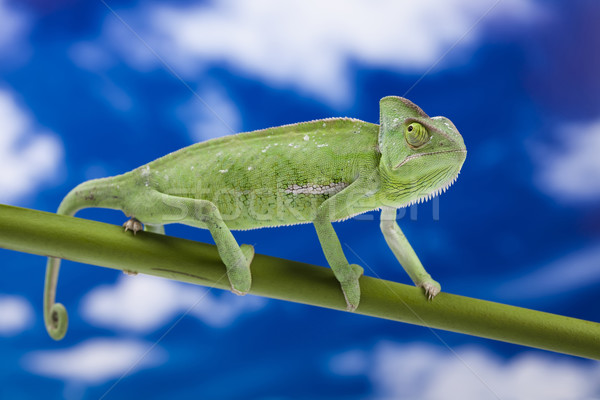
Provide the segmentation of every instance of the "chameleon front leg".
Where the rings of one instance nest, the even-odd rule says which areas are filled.
[[[209,229],[217,247],[220,256],[226,268],[232,291],[240,296],[248,293],[251,287],[251,280],[250,265],[254,255],[254,248],[250,245],[239,246],[231,232],[224,222],[218,209],[211,201],[179,197],[156,192],[153,197],[158,197],[151,203],[162,205],[160,212],[164,222],[170,221],[175,222],[184,222]]]
[[[363,210],[354,210],[352,207],[356,206],[358,200],[363,197],[367,190],[365,187],[367,182],[356,181],[345,189],[327,200],[320,205],[317,211],[316,216],[313,222],[321,245],[326,258],[336,278],[340,283],[347,305],[347,311],[354,311],[358,307],[360,300],[360,292],[359,279],[363,274],[363,268],[355,264],[349,264],[345,256],[340,243],[331,222],[354,214]]]
[[[313,222],[319,238],[323,251],[330,266],[333,271],[336,278],[340,283],[347,304],[346,311],[353,311],[358,307],[360,300],[360,292],[359,279],[363,272],[363,268],[355,264],[349,264],[343,252],[340,242],[330,221],[326,218],[321,216],[316,218]]]
[[[431,300],[440,292],[441,288],[440,284],[434,280],[426,271],[396,221],[396,209],[391,207],[382,207],[380,225],[381,230],[389,247],[417,287],[423,288],[428,299]]]

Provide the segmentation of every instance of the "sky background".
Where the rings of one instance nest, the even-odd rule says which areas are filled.
[[[81,181],[122,173],[192,143],[228,134],[332,116],[347,116],[378,123],[378,99],[387,95],[406,96],[430,114],[450,117],[463,136],[469,153],[457,183],[437,201],[415,207],[416,218],[401,214],[399,223],[426,267],[448,292],[600,322],[600,5],[597,1],[474,0],[372,1],[341,0],[165,1],[0,0],[0,202],[54,212],[63,196]],[[129,277],[112,270],[64,261],[57,296],[70,312],[70,328],[64,340],[56,343],[45,332],[41,307],[45,258],[0,249],[0,399],[127,399],[131,398],[310,399],[600,399],[600,365],[596,362],[474,337],[297,304],[203,288],[146,276]],[[340,237],[362,260],[367,274],[410,284],[381,235],[376,214],[334,225]],[[254,243],[257,252],[320,265],[327,265],[311,225],[235,233],[240,243]],[[78,216],[120,225],[125,215],[112,210],[84,210]],[[167,226],[167,234],[211,242],[209,232],[178,225]],[[351,263],[359,260],[347,251]]]

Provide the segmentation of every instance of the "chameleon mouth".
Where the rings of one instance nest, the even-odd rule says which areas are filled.
[[[412,160],[418,158],[425,156],[436,155],[452,153],[466,153],[466,149],[461,149],[459,150],[451,150],[439,151],[424,153],[416,154],[409,156],[406,158],[393,169],[397,169]]]

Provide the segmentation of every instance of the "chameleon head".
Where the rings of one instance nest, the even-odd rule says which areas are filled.
[[[381,99],[380,104],[381,120],[379,138],[379,148],[381,153],[380,170],[384,197],[389,206],[400,207],[427,200],[446,190],[456,179],[466,158],[466,149],[463,139],[452,122],[444,117],[428,117],[418,106],[404,98],[391,96]]]

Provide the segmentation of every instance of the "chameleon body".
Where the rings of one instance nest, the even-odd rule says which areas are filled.
[[[172,153],[122,175],[84,182],[72,190],[61,203],[58,214],[74,215],[81,208],[96,207],[119,209],[132,218],[123,225],[135,232],[142,229],[141,221],[147,231],[164,232],[161,226],[171,223],[181,223],[210,230],[226,268],[232,291],[238,294],[246,294],[251,288],[250,266],[254,253],[252,246],[238,244],[230,231],[313,222],[326,258],[341,286],[349,310],[355,310],[360,300],[359,278],[364,271],[360,266],[348,263],[331,222],[381,208],[381,229],[389,246],[416,285],[423,288],[429,300],[440,292],[440,286],[425,270],[396,223],[396,209],[429,199],[444,190],[454,182],[466,157],[466,149],[461,136],[451,121],[443,117],[429,117],[409,100],[390,96],[380,100],[380,125],[349,118],[332,118],[283,126],[223,137],[195,144]],[[66,332],[67,315],[63,305],[54,302],[60,259],[49,258],[46,276],[44,312],[47,330],[54,339],[61,339]]]

